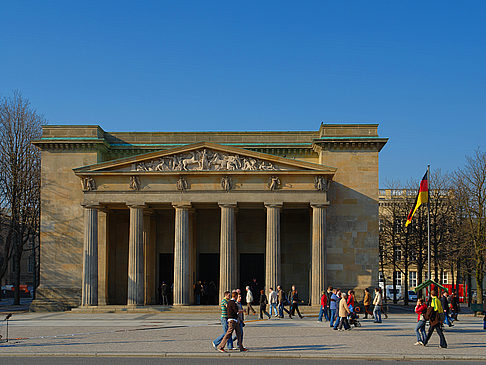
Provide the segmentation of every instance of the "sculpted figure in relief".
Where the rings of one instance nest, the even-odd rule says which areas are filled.
[[[277,176],[271,176],[270,180],[269,185],[268,184],[270,190],[274,191],[278,189],[279,188],[281,183],[279,177]]]
[[[316,189],[320,191],[326,191],[327,193],[329,182],[329,181],[322,176],[316,176],[315,178],[315,182],[314,184]]]
[[[182,192],[188,189],[188,185],[187,181],[184,176],[180,176],[176,184],[177,189]]]
[[[246,171],[259,170],[279,170],[270,162],[263,161],[249,157],[242,157],[236,154],[230,154],[209,150],[205,148],[198,151],[193,151],[160,158],[155,160],[137,163],[135,167],[135,171],[190,171],[194,170],[203,171],[227,171],[242,170]]]
[[[96,190],[96,185],[95,180],[91,177],[82,177],[81,179],[81,183],[83,191],[91,191]]]
[[[140,180],[138,176],[130,176],[130,180],[129,187],[131,190],[140,190]]]
[[[227,176],[224,176],[221,180],[221,185],[224,191],[229,192],[232,188],[232,182],[231,177]]]

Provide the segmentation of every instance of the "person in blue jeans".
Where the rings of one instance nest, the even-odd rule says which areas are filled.
[[[334,329],[337,330],[341,320],[341,318],[339,315],[339,310],[340,302],[341,300],[345,300],[347,299],[343,299],[342,293],[339,288],[338,290],[337,288],[336,294],[337,298],[336,303],[336,309],[335,316]]]
[[[330,301],[330,327],[333,327],[335,322],[337,318],[337,311],[339,298],[337,295],[337,290],[335,289],[333,289]]]
[[[427,309],[427,305],[424,304],[423,299],[419,298],[417,301],[415,309],[415,313],[418,315],[416,328],[415,330],[417,338],[417,343],[416,341],[415,345],[423,345],[426,338],[426,334],[425,329],[426,321],[423,314],[424,314]]]
[[[321,305],[319,313],[318,320],[320,322],[322,322],[323,314],[327,322],[328,320],[329,322],[329,317],[327,311],[327,299],[326,292],[322,291],[321,294]]]
[[[445,291],[440,299],[441,303],[444,313],[444,323],[451,327],[453,326],[452,321],[452,320],[449,314],[450,312],[450,307],[448,299],[448,293],[446,292]]]
[[[374,323],[382,323],[381,314],[381,307],[383,303],[383,300],[381,292],[379,288],[375,288],[375,296],[373,300],[373,303],[374,307],[373,314],[375,319]]]
[[[227,332],[228,330],[228,322],[227,305],[230,299],[230,294],[232,294],[228,291],[224,291],[224,297],[221,302],[220,306],[221,312],[221,324],[223,329],[223,333],[217,338],[213,341],[212,340],[212,345],[214,349],[217,349],[219,344],[221,343],[223,338]],[[233,350],[233,339],[230,337],[228,340],[227,345],[229,350]]]

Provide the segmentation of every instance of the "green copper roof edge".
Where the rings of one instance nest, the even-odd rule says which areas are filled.
[[[310,143],[217,143],[223,145],[256,146],[281,146],[290,145],[307,146],[311,147],[313,145]],[[176,146],[189,144],[191,143],[154,143],[150,144],[138,143],[117,143],[115,144],[110,144],[110,146]]]
[[[365,136],[347,137],[334,137],[331,136],[327,137],[321,137],[313,140],[325,140],[340,139],[344,140],[345,139],[386,139],[385,137],[373,136]]]
[[[48,140],[95,140],[104,141],[104,139],[103,138],[93,137],[43,137],[37,141]]]

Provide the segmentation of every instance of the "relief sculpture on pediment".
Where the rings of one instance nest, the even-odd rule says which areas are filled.
[[[162,157],[154,160],[139,162],[134,166],[134,170],[139,171],[238,171],[236,170],[248,171],[267,170],[272,171],[281,170],[270,162],[257,159],[252,157],[240,156],[236,154],[231,154],[223,152],[219,152],[204,148],[204,149]]]

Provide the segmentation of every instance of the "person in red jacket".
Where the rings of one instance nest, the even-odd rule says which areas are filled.
[[[325,292],[323,292],[325,291],[321,292],[321,305],[319,314],[318,319],[319,322],[322,322],[322,318],[324,314],[324,316],[327,322],[329,319],[327,309],[327,296]]]
[[[417,303],[415,308],[415,312],[418,316],[417,321],[417,325],[415,330],[417,338],[417,343],[416,341],[415,345],[424,345],[424,342],[426,338],[426,333],[425,329],[426,321],[423,314],[427,310],[427,306],[423,301],[421,298],[417,300]]]
[[[355,299],[355,295],[353,290],[349,290],[348,293],[348,298],[347,303],[348,307],[352,313],[353,311],[354,313]]]

